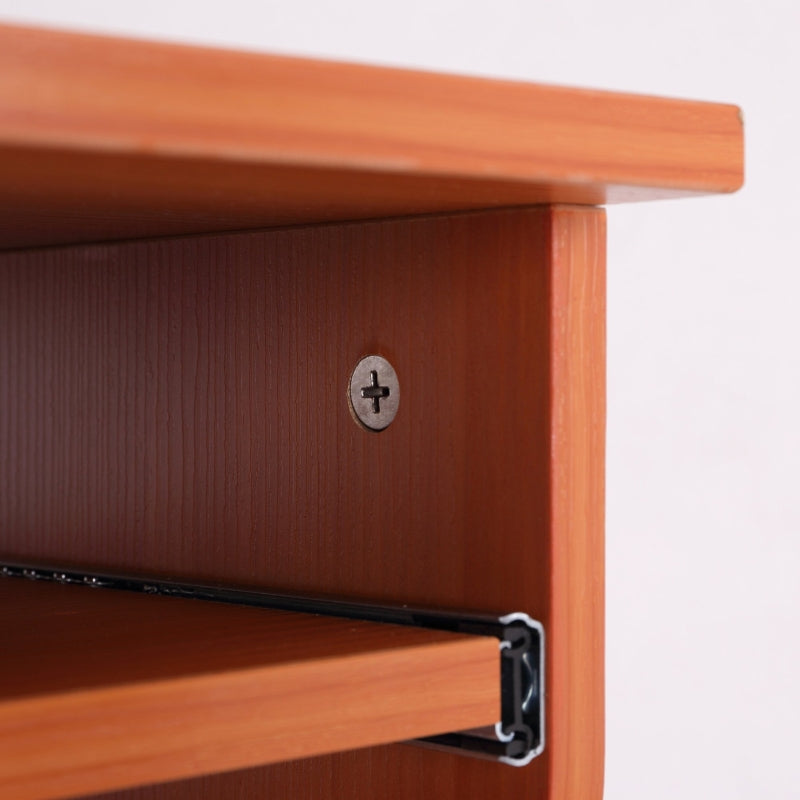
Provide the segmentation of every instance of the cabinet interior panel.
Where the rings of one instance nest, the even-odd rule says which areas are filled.
[[[523,770],[402,746],[391,759],[391,774],[413,775],[433,768],[441,798],[463,796],[467,786],[490,786],[544,798],[579,772],[593,788],[602,782],[602,727],[580,721],[602,719],[603,507],[605,218],[602,210],[565,207],[532,208],[13,252],[0,254],[0,555],[8,560],[386,603],[499,613],[522,611],[543,622],[547,635],[547,742],[545,753]],[[349,376],[360,358],[375,352],[395,367],[402,397],[395,422],[378,434],[355,423],[348,404]],[[390,796],[397,783],[382,771],[383,750],[370,750],[321,760],[323,774],[358,769],[366,796]],[[289,782],[298,796],[313,796],[317,773],[295,761],[240,780]]]

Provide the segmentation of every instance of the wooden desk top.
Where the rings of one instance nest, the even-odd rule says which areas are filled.
[[[0,25],[0,247],[6,248],[238,229],[544,203],[598,204],[737,190],[743,179],[743,138],[741,114],[735,106],[684,101],[138,41]]]

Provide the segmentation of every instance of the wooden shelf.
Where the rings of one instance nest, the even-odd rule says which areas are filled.
[[[215,231],[544,203],[597,204],[736,190],[744,175],[742,125],[739,110],[733,106],[562,88],[125,40],[5,26],[0,28],[0,246],[11,247]]]
[[[0,637],[5,644],[0,673],[0,795],[11,798],[58,798],[169,780],[494,724],[500,715],[498,640],[491,638],[166,597],[0,578]]]

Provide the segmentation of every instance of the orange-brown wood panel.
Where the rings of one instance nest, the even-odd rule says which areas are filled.
[[[551,245],[551,352],[550,555],[550,663],[559,671],[551,687],[549,712],[552,716],[550,798],[601,798],[603,793],[604,740],[601,721],[604,717],[604,526],[605,488],[603,463],[605,450],[605,267],[604,238],[604,218],[585,211],[555,211]]]
[[[161,235],[552,202],[593,204],[736,190],[743,177],[743,135],[739,110],[732,106],[253,54],[0,25],[0,248]]]
[[[150,783],[494,724],[500,718],[499,645],[497,639],[217,603],[0,578],[0,638],[7,644],[0,665],[0,796],[12,798],[57,798]]]
[[[401,746],[326,757],[164,789],[145,790],[140,796],[251,796],[470,797],[599,798],[602,786],[604,315],[604,212],[589,208],[539,208],[6,254],[0,257],[0,437],[0,553],[9,558],[256,585],[281,590],[480,611],[524,610],[544,622],[547,635],[548,719],[546,752],[524,770]],[[397,369],[403,398],[396,421],[381,434],[366,433],[350,417],[346,396],[349,375],[360,355],[381,352]]]

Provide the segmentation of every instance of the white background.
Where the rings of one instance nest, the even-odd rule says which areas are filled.
[[[0,18],[256,49],[736,103],[746,111],[747,183],[740,195],[609,208],[609,372],[607,570],[607,799],[800,798],[799,676],[800,600],[800,346],[798,253],[795,231],[800,222],[800,9],[799,0],[678,0],[656,4],[635,0],[574,0],[570,2],[381,2],[366,0],[196,3],[189,0],[121,2],[109,0],[0,0]]]

